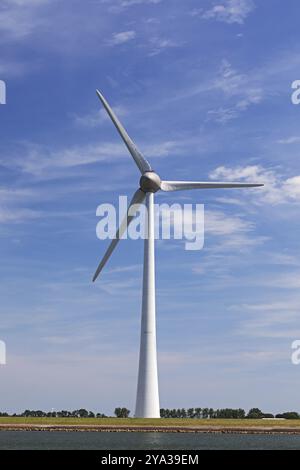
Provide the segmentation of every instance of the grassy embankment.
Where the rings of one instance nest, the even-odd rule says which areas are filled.
[[[126,418],[122,419],[116,418],[57,418],[9,417],[0,417],[0,424],[45,425],[86,425],[109,426],[149,426],[180,427],[240,427],[244,428],[259,427],[300,427],[300,420],[279,420],[229,419],[212,419],[208,420],[202,419],[152,419]]]

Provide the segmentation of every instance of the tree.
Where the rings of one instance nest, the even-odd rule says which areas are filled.
[[[78,412],[79,417],[84,418],[88,417],[88,411],[85,409],[79,409]]]
[[[298,413],[296,412],[284,412],[286,413],[278,414],[277,413],[276,418],[293,419],[299,419],[300,417]]]
[[[247,417],[249,419],[261,419],[263,416],[263,414],[261,410],[257,408],[253,408],[249,410]]]
[[[117,418],[120,418],[121,416],[121,410],[123,410],[119,407],[117,407],[116,409],[115,407],[114,413]]]
[[[187,414],[188,418],[194,418],[194,408],[190,408],[187,410]]]
[[[124,407],[122,408],[118,407],[117,409],[116,407],[114,413],[117,418],[128,418],[131,411]]]

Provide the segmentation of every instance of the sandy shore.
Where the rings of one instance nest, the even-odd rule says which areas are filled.
[[[213,426],[163,426],[111,425],[76,425],[72,424],[68,425],[28,424],[8,424],[0,424],[0,431],[46,431],[51,432],[55,431],[70,432],[78,432],[82,431],[89,432],[154,432],[177,433],[221,433],[244,434],[300,434],[300,427],[279,427],[274,426],[266,427],[247,427]]]

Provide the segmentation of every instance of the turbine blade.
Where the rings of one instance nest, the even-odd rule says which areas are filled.
[[[134,143],[128,135],[126,131],[116,116],[104,97],[97,89],[96,92],[105,109],[110,117],[115,126],[123,140],[126,146],[133,158],[140,171],[142,174],[147,171],[152,171],[151,167],[149,163],[140,152]]]
[[[138,189],[135,193],[127,209],[127,213],[120,226],[116,233],[115,238],[111,242],[107,250],[97,268],[95,273],[93,277],[93,282],[95,281],[111,255],[125,231],[133,219],[135,215],[135,211],[130,210],[134,205],[137,210],[140,204],[145,200],[146,194],[142,190]]]
[[[177,191],[181,190],[202,189],[207,189],[230,188],[256,187],[264,186],[264,184],[258,183],[260,184],[254,183],[246,183],[224,182],[202,182],[172,181],[161,181],[161,190],[166,191]]]

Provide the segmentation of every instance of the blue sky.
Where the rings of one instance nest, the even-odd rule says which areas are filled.
[[[138,360],[143,242],[123,241],[98,282],[92,285],[91,277],[108,243],[96,239],[96,207],[103,202],[116,202],[119,194],[131,196],[137,185],[138,171],[96,97],[95,89],[100,88],[156,171],[165,179],[264,181],[264,189],[205,191],[158,195],[157,202],[205,203],[205,248],[199,252],[185,251],[183,242],[169,240],[157,242],[157,314],[161,407],[261,407],[266,411],[299,410],[300,366],[291,365],[291,341],[300,338],[299,312],[300,308],[299,210],[300,198],[300,107],[291,103],[291,83],[300,77],[298,1],[290,0],[288,5],[278,0],[95,0],[91,1],[3,0],[0,7],[0,78],[7,84],[7,105],[0,105],[0,212],[1,292],[0,338],[7,343],[7,365],[0,368],[1,410],[18,411],[26,408],[65,409],[85,408],[111,413],[116,405],[134,409]]]

